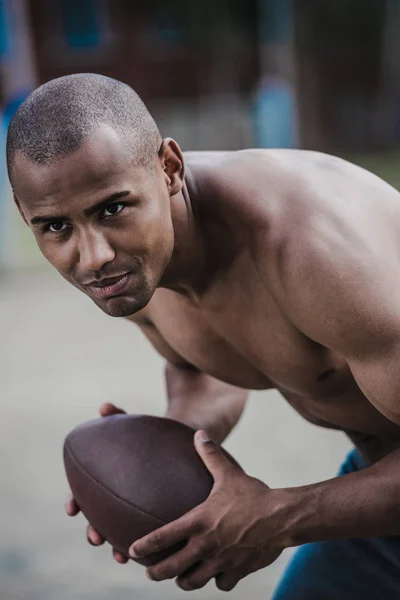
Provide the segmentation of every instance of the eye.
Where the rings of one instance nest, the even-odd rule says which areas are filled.
[[[125,204],[121,203],[115,203],[108,205],[104,210],[104,216],[106,217],[118,214],[119,213],[125,208]]]
[[[66,223],[63,221],[56,221],[52,223],[48,223],[47,230],[53,233],[57,233],[65,231],[68,227]]]

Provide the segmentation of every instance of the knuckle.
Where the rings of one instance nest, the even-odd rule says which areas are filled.
[[[187,591],[192,590],[199,589],[205,585],[205,583],[203,583],[197,578],[193,576],[189,577],[182,579],[181,578],[178,582],[179,587],[182,589]]]
[[[233,585],[231,588],[231,585],[225,582],[216,583],[219,590],[227,592],[231,591],[232,588],[233,590]]]
[[[224,572],[231,572],[235,570],[236,568],[236,566],[233,560],[231,559],[225,559],[222,564],[221,566],[221,570]]]
[[[157,568],[153,567],[147,569],[146,574],[148,578],[154,581],[158,581],[160,580]]]
[[[207,552],[209,548],[210,544],[208,539],[204,537],[200,537],[197,542],[196,545],[197,551],[198,549],[199,554],[203,554]]]
[[[194,519],[193,525],[192,529],[194,533],[205,533],[211,529],[212,529],[212,524],[210,519],[206,514],[204,515],[198,514]]]
[[[229,578],[222,579],[224,578],[218,579],[217,577],[216,584],[217,588],[222,591],[228,592],[232,590],[236,585],[237,581],[233,581],[228,579]]]
[[[204,443],[204,453],[210,455],[218,453],[218,450],[214,443],[215,442],[209,441],[205,442]]]
[[[209,558],[207,559],[213,558],[217,554],[218,550],[218,546],[214,540],[207,538],[200,538],[198,545],[199,553],[202,558]]]
[[[162,544],[162,537],[158,531],[156,531],[152,533],[149,539],[150,544],[157,549],[158,548],[160,548]]]
[[[175,573],[173,569],[171,568],[164,568],[157,572],[157,580],[161,581],[162,580],[172,579],[175,575]]]
[[[160,581],[166,579],[170,579],[176,576],[176,566],[172,563],[158,567],[153,567],[148,569],[149,576],[156,581]]]

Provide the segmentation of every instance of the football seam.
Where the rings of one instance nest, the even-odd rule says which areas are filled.
[[[90,474],[77,458],[74,454],[70,447],[68,443],[65,446],[67,451],[78,466],[85,474],[88,478],[94,482],[113,496],[127,505],[134,508],[140,512],[144,515],[157,520],[164,525],[168,523],[157,516],[153,515],[135,504],[127,500],[110,489],[100,481],[94,476]]]

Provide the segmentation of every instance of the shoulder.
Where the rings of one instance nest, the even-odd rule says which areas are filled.
[[[252,233],[254,229],[261,229],[268,224],[271,211],[275,202],[276,190],[280,189],[285,177],[283,170],[276,167],[280,162],[279,155],[272,151],[260,150],[255,149],[230,152],[187,153],[186,162],[188,175],[187,180],[191,198],[198,206],[198,212],[229,224],[232,231],[247,228]]]
[[[400,216],[400,196],[398,191],[375,175],[340,158],[315,152],[291,151],[280,158],[282,162],[279,173],[271,176],[269,183],[269,192],[267,216],[264,227],[256,238],[260,255],[267,250],[269,263],[283,281],[298,272],[302,262],[302,280],[305,276],[304,265],[308,263],[310,273],[326,274],[355,266],[361,267],[366,261],[372,270],[382,265],[383,258],[392,266],[398,263],[400,246],[398,245]]]
[[[193,152],[185,154],[185,161],[192,176],[194,196],[216,208],[221,206],[223,210],[235,211],[249,219],[254,227],[260,228],[273,222],[274,228],[284,220],[285,225],[302,222],[307,216],[314,216],[321,209],[330,208],[340,210],[359,204],[364,211],[372,207],[377,195],[395,196],[398,204],[397,191],[375,175],[349,162],[337,157],[317,152],[299,150],[249,149],[232,152]]]
[[[394,196],[399,193],[392,186],[371,172],[339,157],[315,151],[287,149],[248,149],[244,150],[220,152],[189,152],[184,154],[185,162],[194,174],[198,185],[221,196],[228,195],[232,197],[245,195],[248,202],[251,194],[254,204],[259,197],[270,197],[285,195],[296,195],[300,197],[305,194],[312,194],[316,197],[322,193],[325,197],[327,193],[344,195],[352,192],[355,196],[364,195],[365,190],[369,190],[368,196],[376,192]]]
[[[374,347],[400,333],[400,291],[397,284],[400,278],[399,249],[395,249],[394,237],[379,224],[359,213],[356,218],[345,211],[322,211],[302,215],[301,221],[293,221],[290,228],[283,227],[272,243],[264,243],[265,252],[269,253],[267,257],[259,259],[260,270],[267,286],[286,315],[300,331],[315,341],[348,357]],[[261,257],[263,245],[262,239],[258,244],[257,255]]]

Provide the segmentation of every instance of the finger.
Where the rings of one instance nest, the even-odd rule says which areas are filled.
[[[99,411],[102,418],[103,417],[110,416],[116,414],[125,414],[127,413],[123,409],[119,408],[114,405],[110,403],[105,403],[100,406],[100,407]]]
[[[216,576],[216,587],[222,591],[231,591],[235,587],[242,577],[238,573],[234,573],[228,572],[230,573],[221,573]]]
[[[94,546],[98,546],[103,545],[105,541],[103,537],[89,524],[87,527],[87,539],[90,544]]]
[[[69,516],[73,516],[77,515],[80,511],[80,509],[75,499],[72,495],[70,495],[67,500],[65,507],[66,511]]]
[[[216,550],[211,543],[204,541],[199,542],[194,538],[181,550],[176,552],[166,559],[152,566],[147,569],[147,575],[151,580],[160,581],[177,577],[185,574],[196,565],[200,565],[200,561],[212,558],[215,554]]]
[[[214,561],[209,561],[195,565],[185,573],[180,576],[176,581],[176,584],[182,589],[186,591],[201,589],[219,572],[219,565]]]
[[[212,475],[215,482],[221,479],[229,473],[238,470],[223,452],[221,446],[212,440],[204,430],[198,430],[194,437],[194,441],[196,449],[203,461],[205,465]]]
[[[129,549],[129,556],[134,559],[146,556],[153,553],[167,548],[185,539],[189,538],[190,534],[195,532],[198,525],[196,518],[197,513],[193,510],[177,520],[170,523],[156,530],[144,537],[134,542]]]
[[[128,562],[129,558],[128,558],[120,552],[115,549],[113,549],[113,556],[116,561],[120,564],[125,564]]]

